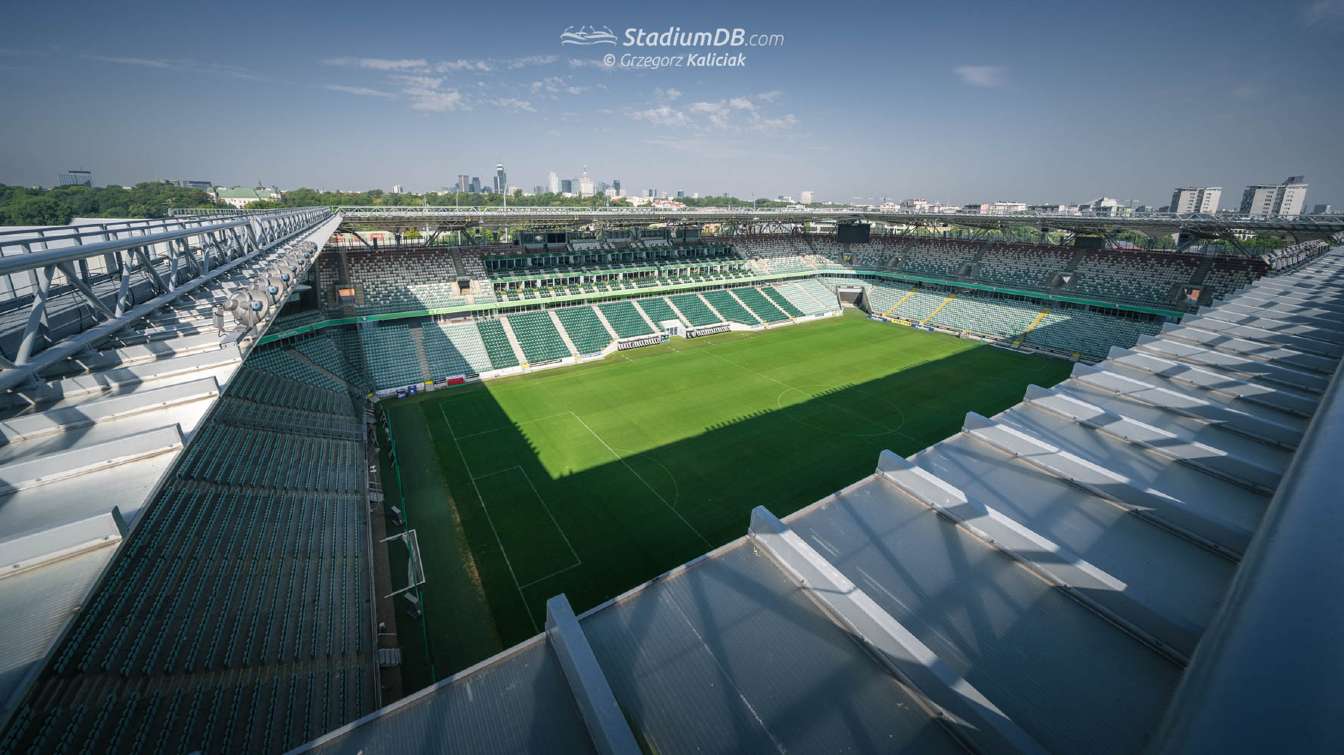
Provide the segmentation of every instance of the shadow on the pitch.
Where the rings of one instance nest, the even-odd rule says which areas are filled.
[[[624,453],[621,443],[557,411],[517,421],[497,401],[488,383],[424,397],[391,411],[419,410],[434,437],[441,472],[451,491],[503,648],[540,631],[546,598],[564,592],[577,612],[584,610],[743,535],[752,508],[761,504],[782,517],[872,472],[882,449],[908,455],[958,431],[967,410],[990,416],[1020,401],[1028,383],[1048,386],[1067,376],[1070,364],[978,346],[861,384],[810,391],[801,386],[774,410],[757,412],[705,427],[696,435],[643,451]],[[542,455],[565,443],[587,444],[610,458],[606,463],[565,473]],[[433,660],[440,674],[467,666],[483,658],[461,654],[448,637],[435,644]],[[433,614],[434,588],[430,583],[424,592],[428,611]],[[421,532],[422,551],[433,537]]]

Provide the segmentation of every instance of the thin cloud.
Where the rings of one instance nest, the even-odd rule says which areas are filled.
[[[634,111],[627,114],[631,119],[644,122],[658,126],[687,126],[690,122],[689,116],[685,113],[667,105],[662,105],[657,107]]]
[[[533,82],[530,86],[531,93],[535,95],[545,95],[553,98],[563,94],[575,96],[588,92],[592,87],[576,85],[566,78],[558,76],[551,76]]]
[[[424,70],[429,66],[428,61],[422,58],[392,59],[372,58],[339,57],[325,59],[321,62],[325,65],[362,68],[363,69],[381,71],[405,71]]]
[[[977,87],[992,88],[1001,86],[1005,81],[1006,70],[1001,66],[987,65],[963,65],[953,69],[964,83]]]
[[[769,113],[762,107],[779,99],[783,93],[773,91],[760,94],[739,96],[715,100],[703,100],[690,103],[682,110],[665,101],[653,107],[627,111],[626,116],[632,119],[658,126],[687,127],[701,131],[736,132],[759,132],[788,130],[799,124],[797,117],[791,113],[781,114]],[[657,89],[655,95],[667,101],[667,90]]]
[[[531,102],[516,98],[499,98],[493,101],[497,107],[522,112],[535,112],[535,109]]]
[[[678,99],[682,96],[682,92],[675,88],[669,88],[665,89],[661,88],[655,88],[655,99],[662,100],[673,101]]]
[[[239,67],[185,59],[173,59],[94,55],[90,54],[81,56],[90,61],[109,64],[142,67],[196,74],[216,75],[249,80],[264,80],[264,77]]]
[[[365,87],[353,86],[334,84],[328,84],[323,87],[331,91],[340,92],[357,96],[388,98],[395,98],[396,94],[391,92]]]

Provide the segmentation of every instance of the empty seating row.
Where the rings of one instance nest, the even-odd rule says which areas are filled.
[[[476,325],[493,369],[502,369],[518,366],[518,360],[502,324],[499,320],[490,319],[477,321]]]
[[[91,594],[38,682],[45,692],[71,702],[96,685],[84,701],[20,709],[14,741],[25,741],[22,751],[58,751],[64,749],[51,732],[81,731],[81,740],[105,751],[284,751],[373,706],[376,701],[370,564],[366,560],[368,536],[363,410],[345,391],[330,391],[251,366],[249,360],[229,382],[218,410],[201,426]],[[269,361],[300,359],[292,350],[278,350]]]
[[[612,337],[591,306],[570,307],[554,310],[569,337],[579,354],[585,355],[599,353],[612,342]]]
[[[506,318],[529,363],[542,363],[557,360],[571,355],[568,347],[557,330],[548,313],[543,311],[512,314]]]
[[[1176,285],[1188,283],[1197,266],[1186,258],[1170,255],[1116,252],[1086,255],[1079,263],[1069,287],[1078,292],[1111,299],[1164,304],[1171,302]]]
[[[362,350],[367,368],[373,383],[380,388],[398,387],[426,381],[430,379],[421,366],[416,356],[416,349],[410,333],[410,324],[398,321],[377,323],[359,328]]]
[[[703,297],[726,321],[739,323],[753,326],[759,324],[760,320],[749,312],[741,303],[725,290],[704,291]]]
[[[636,304],[656,327],[661,327],[661,323],[672,321],[681,322],[679,318],[671,307],[666,299],[659,297],[654,298],[638,300]]]
[[[456,375],[475,376],[493,369],[488,352],[475,323],[469,321],[453,323],[438,321],[426,321],[421,324],[422,340],[433,377],[437,378]]]
[[[766,322],[780,322],[790,319],[787,315],[762,294],[760,290],[750,287],[729,289],[749,309],[759,318]]]
[[[626,301],[599,304],[599,308],[619,338],[629,338],[652,334],[652,331],[645,320],[636,309],[633,303]]]
[[[837,306],[837,300],[835,294],[817,279],[806,279],[799,281],[791,281],[780,284],[774,284],[773,287],[801,312],[807,315],[816,315],[835,310]]]
[[[690,326],[697,327],[712,325],[720,322],[719,318],[708,308],[697,294],[679,294],[667,298],[685,318]]]
[[[797,307],[773,286],[763,286],[760,290],[765,294],[767,298],[786,314],[791,317],[799,317],[803,315],[802,310]]]

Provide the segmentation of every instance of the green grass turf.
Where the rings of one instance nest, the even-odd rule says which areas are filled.
[[[428,578],[422,592],[428,646],[407,647],[408,689],[460,669],[540,631],[546,599],[563,591],[579,612],[745,533],[751,508],[762,504],[781,517],[871,473],[883,448],[907,456],[959,430],[967,410],[991,415],[1021,400],[1027,384],[1052,385],[1068,375],[1068,362],[996,349],[973,341],[875,322],[855,314],[764,332],[732,333],[619,353],[600,362],[526,375],[385,403],[399,454],[399,475],[410,525],[417,528]],[[414,637],[410,624],[400,627],[403,638]]]

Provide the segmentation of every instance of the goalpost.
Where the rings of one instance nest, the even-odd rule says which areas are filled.
[[[381,542],[386,543],[397,541],[403,544],[407,551],[407,577],[405,585],[395,589],[384,598],[394,598],[398,595],[402,595],[410,605],[412,611],[417,617],[420,613],[420,602],[415,590],[426,582],[416,529],[408,529],[400,533],[385,537]]]

